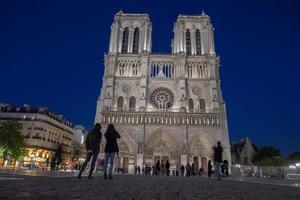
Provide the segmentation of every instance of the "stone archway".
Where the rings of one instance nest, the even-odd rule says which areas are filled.
[[[126,173],[133,173],[134,169],[136,153],[138,148],[138,146],[131,136],[129,135],[125,129],[117,127],[118,132],[120,133],[121,137],[118,141],[119,152],[117,158],[116,156],[115,165],[115,171],[118,171]]]
[[[165,160],[163,161],[169,160],[171,167],[176,165],[180,163],[180,146],[178,142],[176,141],[175,137],[170,136],[172,133],[168,131],[169,130],[163,128],[159,128],[150,135],[145,144],[145,152],[144,150],[145,161],[147,164],[154,165],[157,160]]]
[[[207,167],[208,161],[213,159],[213,144],[211,140],[206,136],[202,135],[193,136],[189,144],[189,157],[188,161],[191,163],[194,163],[195,169],[197,170],[202,166],[207,173]]]

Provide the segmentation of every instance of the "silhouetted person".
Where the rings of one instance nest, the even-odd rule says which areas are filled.
[[[161,170],[161,175],[164,176],[165,172],[165,165],[163,160],[161,160],[161,165],[160,172]]]
[[[229,164],[227,160],[224,160],[223,163],[224,172],[227,177],[229,176]]]
[[[211,160],[209,160],[208,163],[208,177],[211,177],[212,173],[212,167]]]
[[[140,172],[141,170],[139,165],[137,168],[138,175],[140,175]]]
[[[185,169],[184,165],[181,165],[180,169],[181,171],[181,176],[184,176],[184,169]]]
[[[201,177],[204,173],[204,169],[201,165],[201,168],[199,170],[199,177]]]
[[[104,149],[105,153],[104,172],[104,179],[107,179],[107,171],[108,161],[110,164],[108,171],[109,175],[109,179],[112,179],[112,175],[114,162],[115,154],[119,152],[118,144],[116,139],[121,137],[120,135],[115,129],[113,124],[109,124],[107,130],[105,134],[106,141],[105,150]]]
[[[136,164],[135,169],[134,175],[135,174],[136,176],[138,168]]]
[[[191,174],[191,167],[189,163],[189,161],[186,166],[186,173],[187,175],[185,176],[189,177]]]
[[[221,181],[221,165],[223,160],[222,157],[223,149],[221,145],[221,142],[219,141],[218,140],[217,145],[214,149],[214,162],[216,167],[215,171],[219,181],[220,179]]]
[[[160,175],[160,162],[158,159],[155,167],[155,175]]]
[[[101,125],[97,123],[94,127],[88,134],[85,141],[85,148],[86,146],[87,155],[85,161],[82,166],[78,175],[78,178],[81,178],[81,176],[91,158],[92,158],[92,160],[88,177],[90,179],[92,178],[92,174],[94,170],[96,161],[100,150],[100,145],[102,137],[101,129]]]
[[[170,175],[170,164],[168,160],[167,160],[165,165],[167,177],[168,176]],[[174,170],[173,169],[173,171],[174,171]]]

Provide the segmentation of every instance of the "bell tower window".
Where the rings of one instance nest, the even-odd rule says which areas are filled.
[[[187,55],[191,55],[191,36],[190,31],[188,28],[186,31],[186,53]]]
[[[199,29],[197,29],[196,32],[196,54],[198,55],[202,55],[201,50],[201,34]]]
[[[139,28],[135,28],[134,32],[133,47],[133,53],[135,54],[139,53]]]
[[[128,53],[128,41],[129,31],[127,26],[124,30],[123,35],[122,46],[121,53]]]

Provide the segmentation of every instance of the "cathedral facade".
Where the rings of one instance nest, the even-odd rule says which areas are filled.
[[[105,56],[104,62],[105,68],[102,87],[97,103],[95,123],[101,123],[104,132],[108,124],[113,123],[121,136],[118,142],[120,151],[116,161],[116,168],[126,172],[132,173],[136,165],[143,166],[147,164],[152,166],[158,160],[169,161],[173,169],[183,164],[194,163],[196,170],[203,166],[206,170],[208,161],[213,159],[213,148],[219,140],[223,147],[223,158],[231,163],[229,138],[225,105],[220,85],[219,64],[220,60],[215,51],[213,28],[209,17],[204,13],[195,16],[185,15],[179,15],[173,29],[174,35],[172,42],[172,53],[166,54],[152,53],[152,25],[148,14],[130,14],[120,11],[115,16],[111,28],[109,51]],[[105,143],[105,139],[101,143],[100,157],[104,157],[103,151]]]

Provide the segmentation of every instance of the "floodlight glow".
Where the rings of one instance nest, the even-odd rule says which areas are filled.
[[[240,164],[236,164],[235,167],[236,168],[240,168],[242,166]]]
[[[296,165],[295,163],[296,167],[300,167],[300,163],[296,163]]]
[[[294,165],[290,165],[289,168],[292,169],[296,169],[296,166]]]

